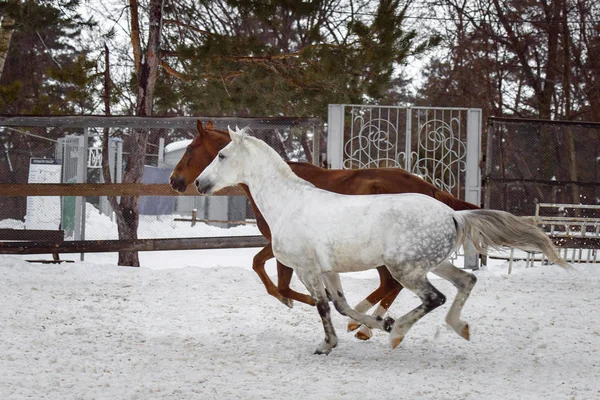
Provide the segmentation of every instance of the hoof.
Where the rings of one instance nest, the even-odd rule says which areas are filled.
[[[391,332],[393,325],[395,322],[395,320],[394,319],[390,317],[386,317],[383,321],[383,328],[385,332]]]
[[[281,302],[282,303],[288,307],[288,308],[292,309],[294,304],[293,300],[288,298],[282,297],[283,298],[279,299]]]
[[[315,351],[314,354],[319,355],[327,355],[332,351],[333,347],[319,345]]]
[[[361,326],[361,324],[354,320],[350,320],[348,323],[347,331],[349,332],[353,331],[357,329]]]
[[[391,339],[391,343],[392,349],[394,349],[402,342],[403,338],[404,337],[399,337],[397,338],[393,338]]]
[[[357,339],[365,341],[370,339],[372,337],[372,333],[370,329],[366,327],[364,327],[364,329],[359,330],[355,335],[355,336]]]
[[[462,337],[467,340],[470,340],[470,336],[469,327],[468,325],[465,325],[459,334]]]
[[[316,349],[314,353],[319,355],[323,354],[327,355],[331,352],[333,348],[337,347],[338,342],[336,336],[329,341],[326,340],[320,343]]]

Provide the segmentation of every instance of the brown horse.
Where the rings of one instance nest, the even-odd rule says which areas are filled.
[[[297,162],[288,162],[294,173],[319,188],[342,194],[371,194],[420,193],[433,197],[456,210],[475,209],[479,207],[456,198],[418,177],[399,168],[387,168],[352,170],[328,170],[309,163]],[[170,184],[173,189],[182,192],[191,184],[231,140],[227,132],[215,129],[211,121],[207,122],[205,127],[198,119],[197,124],[197,135],[189,146],[170,176]],[[268,293],[290,307],[293,305],[290,299],[315,306],[311,296],[292,290],[289,285],[294,270],[277,261],[278,283],[277,288],[265,272],[265,262],[274,257],[270,242],[254,257],[253,268],[265,286]],[[357,311],[364,313],[374,305],[381,302],[375,314],[380,317],[384,314],[397,296],[402,287],[390,274],[386,267],[382,266],[377,269],[380,276],[380,286],[356,307]],[[247,186],[241,185],[250,201],[256,217],[258,229],[267,239],[271,240],[270,229],[255,204]],[[362,340],[370,339],[370,330],[364,328],[355,335]],[[349,331],[359,327],[358,323],[351,321],[348,326]]]

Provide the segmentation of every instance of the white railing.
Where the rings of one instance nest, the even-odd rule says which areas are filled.
[[[600,262],[600,216],[600,205],[565,204],[547,203],[538,203],[536,207],[535,216],[532,217],[536,224],[542,228],[553,240],[557,246],[561,257],[572,263],[593,263]],[[515,260],[524,259],[527,267],[532,267],[537,262],[544,264],[548,263],[546,257],[540,253],[518,253],[511,249],[509,257],[509,274],[512,269],[512,265]],[[580,216],[583,214],[591,214],[594,216]]]

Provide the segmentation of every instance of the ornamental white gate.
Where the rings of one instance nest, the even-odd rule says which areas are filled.
[[[481,109],[457,108],[406,107],[330,104],[328,112],[327,162],[329,168],[340,169],[352,169],[390,167],[399,167],[417,175],[459,198],[477,205],[481,205]],[[465,266],[476,269],[478,265],[476,255],[468,250],[465,259]]]
[[[399,167],[415,174],[432,183],[439,188],[473,204],[480,204],[481,178],[480,168],[481,152],[481,109],[457,108],[405,107],[331,104],[329,108],[328,121],[327,158],[328,168],[341,169],[351,169],[389,167]]]

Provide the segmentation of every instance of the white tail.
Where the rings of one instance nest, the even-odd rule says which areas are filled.
[[[494,210],[467,210],[454,212],[453,216],[457,226],[457,243],[462,245],[469,240],[480,253],[486,253],[486,248],[512,247],[526,251],[542,251],[550,261],[566,269],[574,269],[567,261],[560,257],[555,247],[548,236],[530,220],[517,217],[507,212]]]

